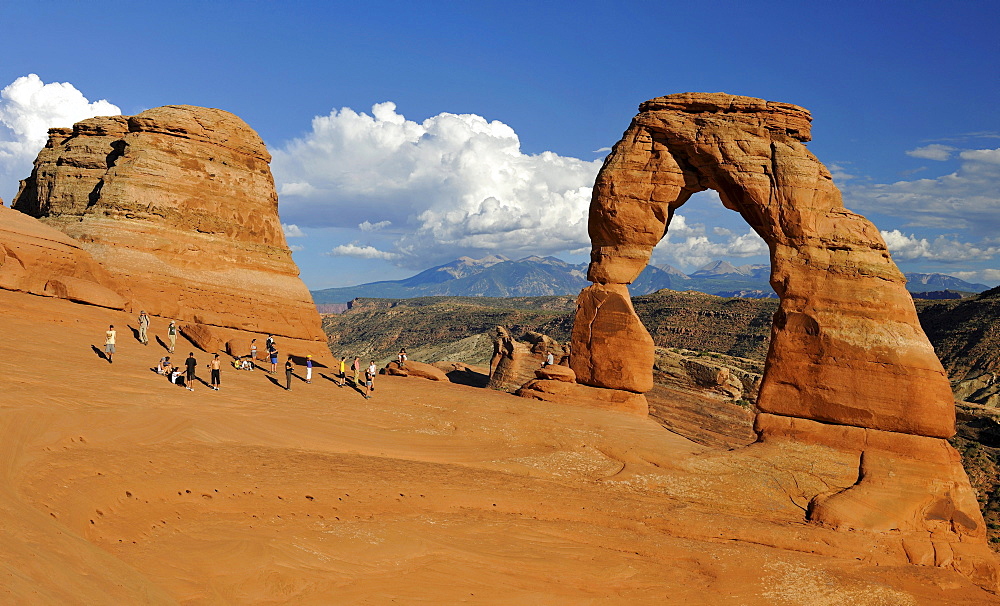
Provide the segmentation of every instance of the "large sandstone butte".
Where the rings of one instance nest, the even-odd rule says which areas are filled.
[[[571,363],[579,382],[592,386],[641,393],[652,387],[653,342],[633,310],[626,288],[648,263],[652,249],[665,234],[674,212],[696,192],[715,189],[726,207],[739,213],[770,247],[771,284],[780,298],[759,396],[756,428],[761,442],[795,441],[824,444],[857,456],[858,481],[853,487],[814,495],[805,514],[810,521],[845,530],[895,534],[900,538],[899,559],[913,563],[952,567],[996,591],[1000,584],[996,560],[986,545],[983,518],[956,451],[944,440],[954,434],[954,404],[947,376],[919,324],[912,300],[879,232],[867,219],[846,209],[827,169],[808,150],[811,115],[802,107],[721,93],[686,93],[655,98],[640,105],[639,112],[604,163],[595,183],[589,221],[592,250],[588,277],[594,284],[581,292],[573,333]]]
[[[23,183],[11,206],[71,236],[111,274],[128,300],[152,314],[214,328],[220,341],[231,336],[226,329],[275,334],[297,340],[283,351],[326,353],[325,340],[310,294],[300,279],[279,223],[275,185],[269,168],[270,156],[261,138],[237,116],[221,110],[186,106],[164,106],[132,116],[96,117],[79,122],[71,128],[50,129],[48,143],[38,156],[32,174]]]

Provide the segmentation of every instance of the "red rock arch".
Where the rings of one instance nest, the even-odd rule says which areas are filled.
[[[593,246],[588,278],[596,284],[583,292],[573,340],[573,367],[581,383],[644,393],[651,385],[652,340],[636,320],[631,320],[626,284],[631,283],[648,263],[651,250],[666,233],[672,214],[695,192],[713,188],[727,208],[737,211],[770,247],[772,285],[782,300],[772,328],[772,338],[758,405],[764,412],[843,425],[946,438],[954,434],[954,405],[947,376],[920,326],[902,274],[895,266],[877,229],[863,217],[846,209],[827,169],[805,148],[810,136],[810,112],[793,105],[718,93],[672,95],[647,101],[605,162],[596,182],[590,212],[589,230]]]
[[[872,533],[872,541],[899,541],[893,552],[904,562],[952,567],[993,592],[1000,590],[1000,566],[986,544],[983,518],[957,452],[944,439],[954,434],[954,402],[946,374],[918,322],[914,305],[877,229],[863,217],[846,209],[827,169],[808,150],[811,116],[803,107],[732,95],[685,93],[647,100],[607,159],[596,180],[588,221],[592,250],[588,277],[594,284],[581,291],[573,330],[571,366],[582,384],[643,394],[652,387],[653,341],[632,308],[627,287],[647,265],[652,249],[666,233],[672,215],[695,192],[713,188],[727,208],[737,211],[768,244],[771,262],[771,284],[780,297],[759,396],[755,428],[763,445],[805,442],[847,451],[857,457],[858,481],[853,486],[811,496],[807,520],[831,527]]]

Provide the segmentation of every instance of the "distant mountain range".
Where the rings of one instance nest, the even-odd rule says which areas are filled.
[[[511,260],[501,255],[492,255],[479,259],[463,257],[449,263],[428,269],[406,279],[374,282],[355,286],[311,291],[317,305],[344,304],[356,298],[392,298],[399,299],[429,296],[523,297],[575,294],[590,283],[586,280],[587,264],[570,264],[557,258],[534,256]],[[647,294],[663,289],[682,291],[692,290],[727,297],[760,298],[776,297],[768,282],[770,269],[766,264],[735,266],[725,261],[714,261],[687,275],[670,265],[648,266],[628,289],[635,296]],[[907,273],[908,289],[916,294],[935,291],[981,292],[990,288],[986,285],[969,283],[945,274]]]

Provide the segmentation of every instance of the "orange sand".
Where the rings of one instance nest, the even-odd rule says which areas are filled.
[[[482,389],[410,378],[378,377],[372,401],[327,380],[328,369],[318,369],[311,386],[297,379],[289,393],[270,382],[268,373],[223,369],[220,393],[198,384],[192,394],[150,371],[163,352],[153,337],[165,338],[165,320],[153,318],[150,347],[141,346],[124,327],[137,325],[132,315],[18,293],[0,293],[0,603],[369,604],[400,603],[452,604],[1000,604],[957,573],[930,567],[884,565],[878,538],[823,530],[803,522],[805,483],[851,484],[858,464],[822,446],[752,447],[731,452],[697,445],[647,419],[533,401]],[[108,323],[118,327],[119,343],[114,365],[97,357]],[[197,352],[199,375],[207,379],[209,354]],[[181,340],[174,360],[180,362],[191,348]]]

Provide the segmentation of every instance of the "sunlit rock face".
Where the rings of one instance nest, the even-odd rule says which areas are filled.
[[[859,481],[848,489],[815,496],[806,515],[811,521],[837,528],[906,534],[901,550],[908,562],[952,567],[995,589],[998,585],[997,565],[985,542],[983,519],[957,454],[944,439],[954,434],[954,403],[948,379],[920,325],[902,274],[894,264],[877,229],[867,219],[846,209],[828,169],[808,151],[811,115],[799,106],[719,93],[684,93],[647,100],[605,162],[596,181],[588,220],[592,249],[588,278],[596,284],[581,292],[573,334],[571,365],[580,384],[641,393],[652,386],[653,343],[628,303],[624,285],[631,283],[648,263],[652,249],[666,233],[673,213],[697,191],[717,190],[725,207],[738,212],[770,247],[772,285],[780,298],[759,396],[756,428],[761,441],[809,442],[849,451],[858,457]]]
[[[273,178],[269,169],[270,155],[259,136],[237,116],[221,110],[187,106],[164,106],[133,116],[96,117],[78,123],[71,129],[50,129],[48,144],[38,156],[31,176],[25,180],[12,206],[72,236],[127,290],[127,297],[153,314],[223,328],[274,334],[315,343],[325,343],[319,319],[306,286],[302,283],[281,229]]]
[[[126,300],[118,293],[123,289],[78,243],[63,233],[25,214],[0,206],[0,289],[26,292],[37,295],[50,296],[113,309],[126,309]]]

